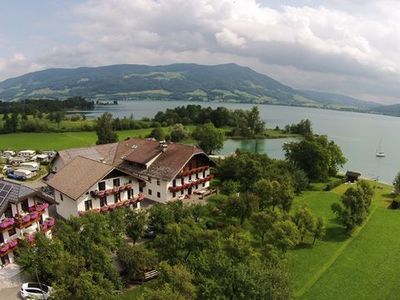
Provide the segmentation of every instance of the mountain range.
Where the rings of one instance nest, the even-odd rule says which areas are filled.
[[[124,64],[98,67],[83,67],[71,69],[58,68],[34,72],[0,82],[0,100],[7,101],[42,98],[51,99],[63,99],[74,96],[82,96],[90,100],[108,101],[113,100],[143,100],[147,99],[158,100],[213,101],[226,102],[257,103],[274,104],[369,111],[380,106],[379,104],[360,100],[346,96],[336,94],[305,90],[294,89],[277,81],[266,75],[258,73],[249,68],[233,64],[211,65],[185,64],[177,64],[158,66]]]

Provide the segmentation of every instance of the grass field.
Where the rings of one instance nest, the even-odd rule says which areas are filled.
[[[44,150],[60,150],[69,148],[84,147],[94,145],[97,139],[95,131],[82,131],[84,132],[38,133],[24,133],[2,134],[0,136],[0,149],[4,150],[8,149],[17,150],[25,149]],[[143,138],[149,135],[153,128],[147,128],[145,129],[136,129],[120,131],[117,132],[119,140],[122,140],[128,137],[141,137]],[[270,138],[276,138],[289,137],[294,135],[287,135],[280,131],[276,131],[271,129],[266,129],[266,135]],[[196,126],[193,125],[184,126],[188,132],[192,132]],[[194,140],[189,139],[182,141],[182,143],[195,144]],[[164,133],[170,133],[172,127],[164,127]],[[231,128],[221,128],[225,133],[231,130]]]
[[[373,182],[375,194],[371,215],[367,222],[351,236],[347,236],[342,229],[336,222],[330,207],[332,203],[340,201],[340,197],[349,186],[342,185],[331,191],[314,190],[306,192],[295,200],[295,206],[307,204],[315,215],[323,216],[327,223],[327,233],[323,241],[318,241],[314,247],[303,246],[290,251],[288,255],[289,270],[296,298],[305,299],[391,299],[398,298],[397,294],[400,290],[397,279],[400,275],[400,271],[396,266],[397,254],[400,250],[400,239],[396,239],[396,232],[400,219],[400,212],[387,209],[390,199],[391,186]]]

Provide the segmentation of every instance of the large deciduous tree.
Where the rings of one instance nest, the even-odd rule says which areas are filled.
[[[346,227],[346,231],[350,232],[357,226],[361,225],[367,217],[369,213],[372,200],[374,193],[372,189],[368,183],[364,181],[359,181],[355,187],[351,187],[344,193],[342,197],[341,204],[337,203],[332,204],[332,210],[336,215],[339,223]]]
[[[113,119],[112,114],[106,112],[96,120],[96,129],[97,139],[96,144],[104,144],[117,142],[118,140],[117,134],[114,132],[113,125]]]
[[[192,134],[193,138],[197,140],[198,144],[201,149],[208,154],[212,154],[214,152],[218,152],[223,147],[224,137],[224,133],[219,129],[215,128],[212,123],[206,123],[206,124],[196,127]]]

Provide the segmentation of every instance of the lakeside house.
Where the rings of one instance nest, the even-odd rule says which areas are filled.
[[[194,193],[207,188],[211,179],[210,168],[214,164],[202,150],[196,147],[187,145],[162,142],[146,139],[128,139],[121,142],[84,148],[71,149],[60,151],[54,160],[53,173],[49,177],[47,184],[54,189],[54,195],[57,202],[57,213],[62,217],[67,219],[71,216],[76,216],[90,210],[105,211],[124,205],[140,208],[140,200],[147,199],[162,203],[189,196]]]
[[[34,233],[40,230],[45,233],[46,236],[51,237],[51,230],[55,222],[53,218],[49,216],[48,208],[50,204],[54,204],[53,199],[40,191],[24,185],[0,179],[0,267],[4,266],[10,263],[14,262],[14,251],[22,239],[26,239],[30,243],[34,243]]]

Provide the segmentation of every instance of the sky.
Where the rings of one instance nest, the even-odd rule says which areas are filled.
[[[127,63],[155,65],[186,62],[204,64],[235,63],[249,67],[295,88],[308,89],[338,93],[382,103],[400,103],[400,21],[400,1],[396,0],[184,0],[72,0],[68,1],[52,0],[0,0],[0,80],[47,68],[93,66]]]

